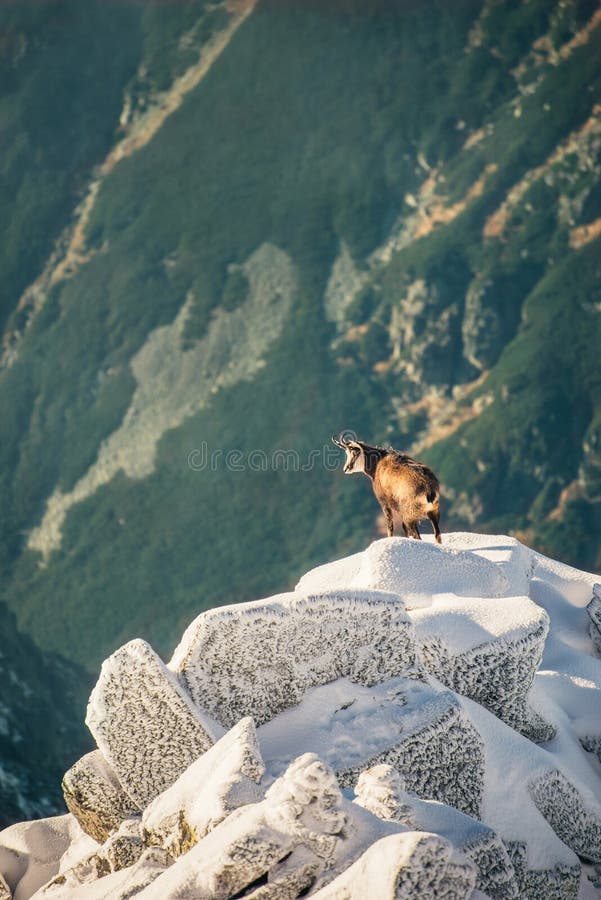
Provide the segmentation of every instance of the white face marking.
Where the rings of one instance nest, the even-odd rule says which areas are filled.
[[[345,447],[346,458],[343,470],[345,474],[352,474],[364,472],[364,454],[362,450],[359,446],[351,444]]]

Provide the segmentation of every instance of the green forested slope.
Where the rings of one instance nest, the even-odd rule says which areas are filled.
[[[93,0],[84,4],[73,0],[52,0],[46,3],[3,3],[0,12],[0,116],[3,150],[0,165],[0,270],[3,274],[0,301],[0,328],[14,309],[16,300],[43,266],[89,178],[90,170],[110,148],[121,107],[124,86],[133,75],[141,53],[141,33],[133,5],[113,3],[110,16],[104,3]]]
[[[354,428],[362,437],[413,448],[440,470],[445,494],[443,525],[518,532],[531,544],[579,566],[601,568],[599,267],[601,46],[596,3],[391,2],[258,3],[245,19],[206,3],[118,4],[120,19],[111,20],[102,4],[58,1],[5,9],[0,57],[11,77],[3,80],[0,121],[28,189],[3,168],[4,235],[0,243],[8,355],[0,375],[0,594],[36,643],[94,671],[111,649],[133,636],[146,637],[166,655],[191,617],[202,609],[288,588],[308,566],[364,546],[376,533],[376,507],[366,480],[341,478],[321,453],[334,429]],[[38,277],[59,234],[70,252],[67,272],[51,263],[37,299],[39,310],[16,311],[22,291]],[[208,451],[240,450],[246,462],[242,470],[190,467],[189,454],[206,445]],[[63,522],[42,557],[35,536],[48,537],[47,501],[76,491]],[[248,468],[250,451],[297,450],[300,465]],[[95,53],[87,52],[80,9],[98,18]],[[42,116],[50,71],[57,114]],[[184,79],[199,68],[199,51],[210,61],[189,91]],[[37,248],[23,235],[36,227],[41,235]],[[21,57],[13,48],[20,33],[28,37]],[[111,463],[107,445],[127,467]]]

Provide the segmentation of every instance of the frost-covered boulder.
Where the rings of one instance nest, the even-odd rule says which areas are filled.
[[[267,875],[267,881],[245,893],[245,900],[292,900],[305,894],[314,884],[317,874],[323,869],[323,860],[305,846],[298,846],[285,859],[271,867]]]
[[[132,897],[137,896],[172,864],[172,859],[167,852],[157,847],[152,847],[143,851],[137,860],[127,867],[104,873],[97,877],[91,875],[86,881],[78,881],[74,872],[67,872],[62,876],[57,876],[34,895],[35,900],[128,900]]]
[[[374,843],[386,835],[407,830],[398,823],[386,822],[343,797],[333,772],[314,754],[304,754],[293,762],[282,776],[270,786],[263,801],[242,807],[232,813],[219,825],[176,861],[174,867],[153,885],[144,896],[155,897],[180,896],[227,898],[244,890],[245,896],[257,899],[295,897],[310,888],[315,891],[334,879],[357,860]]]
[[[471,896],[476,880],[475,867],[465,859],[459,858],[451,843],[438,835],[414,832],[407,832],[387,836],[374,843],[359,859],[325,887],[311,895],[318,900],[358,900],[362,898],[373,897],[382,900],[411,900],[416,897],[422,900],[462,900]]]
[[[260,784],[265,769],[259,748],[253,719],[247,718],[242,720],[184,772],[171,787],[154,799],[143,813],[142,822],[145,843],[163,846],[175,857],[184,853],[239,807],[260,801],[265,793]]]
[[[587,607],[590,620],[589,629],[589,633],[597,652],[601,657],[601,584],[596,584],[593,588],[593,596]]]
[[[339,770],[338,775],[342,786],[355,785],[363,769],[382,763],[389,764],[403,773],[408,789],[424,798],[438,800],[476,817],[480,815],[484,770],[483,745],[478,732],[451,692],[441,692],[412,712],[407,711],[403,729],[393,745],[360,765]]]
[[[75,763],[64,776],[62,785],[63,793],[67,807],[77,820],[83,830],[99,843],[103,843],[111,833],[117,829],[122,821],[142,811],[125,792],[115,774],[100,751],[97,750],[87,754]]]
[[[526,842],[519,842],[507,841],[506,845],[508,853],[512,861],[518,884],[520,898],[545,898],[545,900],[576,900],[582,896],[588,898],[588,894],[580,895],[581,873],[581,866],[576,862],[572,864],[559,864],[546,868],[528,868],[528,846]]]
[[[173,896],[192,896],[199,900],[225,900],[251,885],[299,846],[304,846],[324,865],[331,859],[347,822],[347,818],[342,807],[343,799],[333,774],[314,754],[305,754],[292,763],[285,774],[272,785],[262,802],[239,808],[177,860],[176,864],[156,880],[141,896],[158,900]]]
[[[590,791],[576,779],[576,774],[585,775],[589,766],[578,764],[578,758],[569,754],[576,767],[573,780],[565,791],[563,778],[557,778],[557,756],[537,746],[503,723],[480,705],[464,698],[463,704],[484,740],[486,769],[481,819],[502,838],[508,849],[520,887],[521,896],[567,898],[576,897],[581,870],[577,854],[595,839],[595,829],[588,830],[599,817]]]
[[[89,854],[78,860],[70,867],[61,866],[58,874],[46,884],[40,895],[52,897],[56,893],[70,890],[74,892],[83,885],[90,884],[111,874],[130,867],[136,863],[142,854],[143,848],[140,830],[140,818],[136,817],[123,821],[117,830],[102,845],[95,848]]]
[[[588,809],[582,796],[575,786],[559,771],[555,770],[544,774],[531,782],[530,792],[537,807],[559,837],[580,856],[592,862],[601,863],[601,809]]]
[[[421,658],[427,670],[448,687],[480,703],[508,724],[530,737],[534,734],[548,741],[555,732],[550,724],[543,729],[544,722],[527,707],[527,696],[540,663],[549,626],[549,618],[546,611],[526,597],[468,598],[449,594],[437,596],[430,607],[411,611]]]
[[[410,795],[407,790],[405,780],[398,771],[388,764],[379,764],[363,771],[360,776],[355,787],[355,803],[368,810],[382,819],[399,822],[411,830],[416,830],[417,820],[414,813],[413,804],[416,799],[416,795]]]
[[[141,640],[133,640],[119,649],[103,663],[99,679],[91,695],[87,713],[86,722],[104,756],[114,771],[127,794],[141,809],[173,783],[192,762],[215,742],[216,735],[211,723],[195,706],[175,678],[148,644]]]
[[[330,591],[317,594],[284,593],[265,600],[214,609],[201,614],[188,628],[169,665],[196,703],[225,725],[231,727],[243,716],[251,715],[259,726],[283,710],[298,704],[309,688],[344,677],[362,684],[371,685],[415,669],[416,661],[411,623],[400,600],[394,595],[370,591]]]
[[[378,763],[388,763],[402,772],[408,787],[423,797],[447,803],[473,815],[479,815],[484,773],[483,746],[477,731],[454,694],[409,678],[397,678],[369,688],[342,679],[309,691],[298,706],[282,713],[259,729],[259,738],[269,773],[277,775],[283,771],[289,759],[299,752],[314,752],[335,771],[341,785],[351,787],[355,785],[362,771]]]
[[[493,900],[514,900],[520,896],[518,883],[513,866],[504,843],[494,831],[473,818],[441,803],[421,800],[414,794],[407,792],[405,781],[397,770],[387,765],[379,765],[363,772],[355,788],[356,798],[355,802],[381,818],[398,822],[415,831],[433,832],[447,839],[473,863],[477,870],[476,886]]]
[[[587,752],[595,754],[599,761],[601,762],[601,734],[596,735],[585,735],[579,738],[582,746]],[[601,730],[601,721],[598,726]]]
[[[128,819],[122,822],[118,830],[107,839],[102,849],[109,865],[111,871],[118,871],[134,864],[141,856],[143,848],[140,817]]]

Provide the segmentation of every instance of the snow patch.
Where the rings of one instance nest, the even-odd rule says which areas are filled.
[[[28,547],[41,553],[45,559],[60,546],[64,521],[70,508],[91,496],[121,470],[131,479],[145,478],[154,471],[157,446],[162,436],[205,407],[215,393],[253,376],[262,367],[264,354],[281,333],[290,312],[297,281],[295,269],[287,254],[272,244],[262,244],[242,267],[250,285],[248,300],[229,313],[219,307],[211,319],[205,336],[188,349],[183,348],[183,333],[194,299],[190,294],[174,321],[151,332],[143,346],[130,361],[137,385],[129,407],[119,428],[101,443],[96,462],[68,493],[57,488],[49,499],[42,521],[29,535]]]

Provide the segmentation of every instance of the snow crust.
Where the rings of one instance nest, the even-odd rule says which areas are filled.
[[[13,826],[0,834],[0,872],[13,898],[228,898],[241,895],[260,900],[315,896],[324,900],[407,897],[509,900],[595,900],[601,888],[601,592],[600,579],[539,555],[510,537],[462,533],[445,535],[443,545],[397,538],[378,540],[362,552],[307,572],[292,593],[204,612],[187,629],[168,666],[142,641],[131,641],[105,661],[89,705],[87,721],[99,747],[67,772],[63,786],[71,815]]]
[[[376,541],[362,553],[349,558],[348,565],[345,560],[319,567],[306,574],[296,586],[296,591],[315,591],[331,589],[330,577],[334,579],[336,587],[365,588],[396,593],[402,597],[407,609],[430,605],[432,595],[451,591],[461,596],[490,597],[506,596],[511,593],[510,583],[502,567],[489,560],[485,555],[455,548],[447,541],[444,548],[444,566],[440,566],[440,550],[436,544],[424,541],[412,541],[396,537]]]

